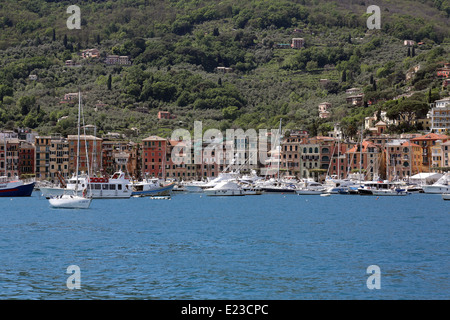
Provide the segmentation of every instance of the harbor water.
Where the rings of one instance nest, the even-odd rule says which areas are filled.
[[[166,299],[170,300],[193,299],[295,300],[324,299],[450,299],[450,201],[443,201],[440,195],[416,194],[400,197],[388,197],[337,195],[326,197],[289,194],[269,194],[239,197],[210,197],[200,194],[175,193],[170,199],[135,198],[110,200],[94,200],[88,210],[52,209],[45,198],[34,192],[30,198],[0,198],[0,299]],[[71,290],[68,285],[68,266],[78,266],[79,287]],[[379,267],[378,288],[369,288],[369,266]]]

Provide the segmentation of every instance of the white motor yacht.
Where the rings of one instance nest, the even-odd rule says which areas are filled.
[[[306,181],[302,184],[300,184],[300,186],[295,192],[299,195],[319,195],[327,192],[327,188],[323,185],[317,182],[311,181]]]
[[[204,189],[204,193],[208,196],[244,196],[245,192],[236,182],[232,181],[223,181],[218,183],[218,184],[211,188]]]
[[[430,185],[423,185],[422,188],[424,192],[424,193],[441,194],[446,193],[450,193],[450,173],[447,173],[437,180],[434,184]]]

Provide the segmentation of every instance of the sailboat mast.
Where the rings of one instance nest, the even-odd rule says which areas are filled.
[[[413,159],[412,150],[411,139],[409,139],[409,163],[410,171],[408,177],[408,183],[410,183],[410,178],[413,173]]]
[[[389,154],[389,148],[388,141],[386,141],[386,180],[390,181],[389,180],[389,161],[390,163]]]
[[[81,92],[79,89],[79,101],[78,112],[77,131],[77,155],[76,174],[76,185],[75,190],[78,191],[78,173],[79,169],[80,153],[80,127],[81,123],[80,122],[81,104]]]
[[[280,118],[279,128],[278,145],[278,160],[277,162],[278,166],[277,171],[278,181],[280,178],[280,171],[281,153],[281,125],[282,119]]]
[[[4,156],[5,154],[4,159],[4,172],[6,178],[7,176],[7,146],[6,137],[6,133],[3,134],[4,140]]]
[[[359,168],[359,180],[361,184],[362,165],[362,155],[363,139],[363,127],[361,127],[360,140],[360,151]]]

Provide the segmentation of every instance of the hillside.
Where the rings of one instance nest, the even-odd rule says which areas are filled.
[[[177,127],[192,129],[194,121],[203,120],[203,129],[212,128],[276,128],[282,116],[284,129],[307,129],[313,134],[326,133],[335,122],[340,122],[348,136],[352,136],[364,117],[382,109],[392,117],[401,118],[402,109],[391,100],[398,96],[409,94],[400,107],[415,108],[416,115],[423,115],[428,102],[448,95],[434,71],[446,61],[450,61],[450,1],[374,1],[370,3],[381,6],[381,30],[368,30],[366,25],[368,4],[364,1],[330,1],[320,0],[276,1],[196,0],[173,1],[153,0],[83,1],[5,0],[0,5],[0,128],[30,127],[42,134],[60,133],[64,135],[75,132],[76,108],[70,103],[62,103],[65,94],[82,90],[85,107],[86,122],[97,126],[98,133],[121,132],[136,140],[154,133],[166,137]],[[74,4],[81,8],[81,29],[69,30],[66,25],[68,6]],[[365,93],[363,106],[351,106],[347,103],[345,89],[359,87]],[[108,55],[130,56],[131,65],[107,65],[104,58]],[[317,106],[326,101],[332,104],[331,117],[319,120]],[[97,48],[101,57],[84,59],[80,55],[84,49]],[[300,50],[287,47],[293,38],[303,38],[306,46]],[[176,119],[157,119],[158,111],[170,111]],[[390,130],[401,132],[420,129],[407,124]],[[421,69],[409,79],[408,71],[418,65]],[[404,46],[404,40],[416,41],[413,47]],[[221,72],[217,67],[231,68],[231,72]],[[80,66],[65,66],[68,59]],[[36,75],[38,80],[30,80],[29,75]]]

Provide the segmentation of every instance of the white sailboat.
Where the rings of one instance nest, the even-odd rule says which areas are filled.
[[[86,189],[84,189],[82,195],[78,195],[78,173],[79,169],[80,153],[80,125],[81,103],[81,92],[79,92],[79,97],[78,120],[78,137],[77,154],[76,177],[76,184],[72,194],[65,194],[55,197],[51,197],[49,200],[50,206],[56,208],[81,209],[86,209],[90,206],[92,199],[87,197],[86,193]]]

